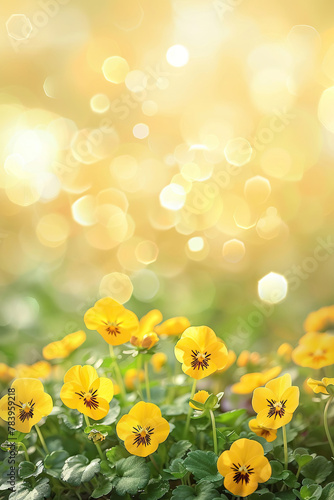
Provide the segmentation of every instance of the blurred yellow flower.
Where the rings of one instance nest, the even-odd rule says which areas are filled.
[[[233,393],[238,394],[248,394],[252,393],[255,389],[264,385],[270,380],[276,377],[280,374],[281,370],[281,366],[277,366],[263,372],[258,372],[250,373],[246,374],[241,377],[239,382],[233,385],[231,389]]]
[[[152,356],[151,361],[153,368],[156,373],[159,373],[164,365],[166,364],[168,359],[166,355],[167,354],[161,353],[163,352],[160,352],[156,353]]]
[[[186,329],[190,327],[190,321],[185,317],[173,317],[163,322],[162,324],[155,327],[155,330],[158,335],[163,335],[174,336],[181,335]]]
[[[259,422],[257,418],[254,419],[252,419],[249,423],[249,429],[257,435],[264,438],[267,442],[271,442],[274,441],[277,437],[277,429],[268,428],[264,426]]]
[[[91,330],[96,330],[104,339],[108,344],[115,345],[119,345],[128,342],[133,335],[135,335],[138,330],[139,324],[137,316],[133,312],[128,310],[116,301],[108,297],[95,302],[97,303],[85,313],[84,320],[87,328]]]
[[[139,322],[139,328],[135,335],[132,336],[130,340],[131,344],[137,347],[148,349],[152,348],[159,340],[159,336],[155,333],[154,329],[158,323],[162,321],[162,313],[156,309],[152,310],[144,316],[143,316]]]
[[[4,382],[8,382],[12,380],[12,379],[16,377],[16,369],[11,367],[4,363],[0,363],[0,380]]]
[[[208,398],[210,394],[206,391],[204,390],[200,390],[202,391],[199,391],[194,395],[192,399],[203,404],[205,403],[205,402]],[[196,409],[196,407],[192,404],[194,403],[189,402],[189,404],[192,408]]]
[[[304,330],[307,332],[318,332],[330,329],[334,329],[334,304],[333,306],[323,307],[316,311],[311,312],[307,317],[304,323]]]
[[[67,335],[62,339],[51,343],[47,345],[43,348],[43,357],[47,360],[51,360],[59,358],[64,358],[68,357],[71,353],[84,343],[86,339],[86,335],[84,331],[81,330]]]
[[[102,377],[98,377],[96,370],[92,366],[86,365],[85,366],[75,365],[65,374],[63,386],[60,393],[60,398],[66,406],[72,409],[76,409],[83,414],[95,420],[99,420],[106,416],[109,411],[109,403],[112,399],[114,393],[112,380]]]
[[[277,352],[278,356],[282,357],[287,362],[291,360],[292,350],[293,352],[293,347],[288,343],[282,343],[278,348]]]
[[[18,378],[12,383],[11,388],[5,396],[0,400],[0,416],[3,420],[8,421],[9,425],[20,432],[29,433],[32,427],[38,423],[42,418],[50,414],[53,408],[53,402],[51,396],[44,392],[43,384],[40,380],[32,378]]]
[[[309,332],[302,337],[299,341],[299,345],[292,351],[292,360],[299,366],[317,369],[334,364],[334,335],[327,333],[323,333]]]
[[[51,364],[46,361],[38,361],[32,365],[20,364],[16,366],[17,377],[22,378],[30,378],[45,379],[50,375],[51,371]]]
[[[268,428],[277,429],[285,425],[291,421],[294,412],[298,406],[299,402],[299,387],[291,385],[291,378],[290,374],[286,374],[270,381],[263,387],[255,389],[253,394],[252,405],[255,412],[258,413],[257,420],[261,425]]]
[[[328,391],[327,390],[327,386],[332,385],[334,390],[334,378],[330,378],[324,377],[321,381],[310,378],[307,380],[307,384],[313,391],[315,394],[321,393],[326,395],[330,395]]]
[[[124,441],[125,447],[129,453],[136,456],[145,457],[155,452],[160,444],[166,440],[170,431],[169,423],[161,415],[161,411],[155,404],[143,402],[139,402],[131,409],[129,413],[123,416],[119,421],[116,427],[116,431],[119,438]]]
[[[250,353],[248,350],[243,350],[239,355],[237,359],[237,366],[240,367],[245,367],[249,361]]]
[[[175,347],[175,354],[176,358],[182,365],[182,370],[191,377],[197,379],[201,379],[210,375],[220,369],[224,368],[227,362],[228,356],[226,347],[222,340],[217,337],[213,330],[206,326],[199,327],[190,327],[184,332]]]
[[[228,350],[226,365],[221,369],[216,372],[218,374],[222,373],[228,370],[234,363],[236,359],[236,355],[234,351],[232,350]]]
[[[224,487],[234,495],[244,497],[252,494],[257,488],[259,483],[265,482],[270,478],[272,469],[268,460],[264,455],[263,447],[256,441],[243,438],[234,442],[229,450],[224,451],[218,458],[217,467],[219,472],[224,478]]]
[[[124,381],[125,387],[129,390],[135,390],[139,383],[144,381],[145,379],[145,374],[144,370],[138,370],[134,368],[132,368],[127,370],[125,374]]]

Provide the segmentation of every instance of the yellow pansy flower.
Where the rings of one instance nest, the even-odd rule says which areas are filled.
[[[264,450],[259,442],[243,438],[234,442],[229,450],[223,452],[218,459],[217,466],[219,472],[224,478],[224,485],[226,489],[236,496],[244,497],[252,494],[257,488],[259,483],[267,482],[271,475],[271,467],[269,461],[264,455]]]
[[[293,347],[288,343],[283,343],[278,347],[277,352],[278,356],[282,357],[287,362],[291,360],[292,350],[293,352]]]
[[[243,350],[239,355],[237,359],[237,366],[240,367],[245,367],[249,361],[250,353],[248,350]]]
[[[327,395],[329,395],[329,392],[327,390],[327,386],[331,385],[334,386],[334,378],[330,378],[324,377],[321,381],[310,378],[307,380],[307,384],[313,391],[313,392],[317,394],[320,393]]]
[[[136,334],[139,326],[138,318],[133,312],[128,310],[116,301],[108,297],[95,302],[97,303],[85,313],[84,320],[87,328],[91,330],[96,330],[104,339],[108,344],[115,345],[123,344],[129,341],[132,336]]]
[[[236,355],[234,351],[232,350],[228,350],[226,365],[221,369],[216,372],[217,374],[222,373],[226,371],[233,365],[236,360]]]
[[[307,317],[304,323],[304,328],[306,332],[318,332],[323,331],[329,329],[333,329],[334,325],[334,306],[330,306],[324,307],[316,311],[310,313]]]
[[[186,374],[195,379],[201,379],[208,376],[217,371],[225,367],[228,358],[227,349],[224,343],[216,335],[213,330],[206,326],[191,327],[184,331],[181,338],[177,343],[175,347],[175,354],[176,358],[182,365],[182,369]]]
[[[192,399],[200,403],[204,404],[210,395],[207,391],[203,390],[202,390],[200,391],[199,391],[194,395]],[[193,404],[194,403],[189,402],[190,407],[197,409]]]
[[[134,368],[131,368],[126,371],[125,375],[124,380],[125,387],[129,390],[135,390],[139,383],[143,382],[145,379],[145,374],[144,370],[138,370]]]
[[[291,421],[294,412],[298,406],[299,402],[299,388],[291,385],[291,378],[290,374],[286,374],[268,382],[265,386],[254,390],[252,401],[252,405],[255,412],[258,413],[257,419],[259,423],[268,428],[277,429],[285,425]]]
[[[16,369],[11,367],[4,363],[0,363],[0,380],[4,382],[8,382],[15,378],[17,374]]]
[[[158,335],[162,335],[175,336],[181,335],[186,329],[190,327],[190,321],[185,317],[174,317],[165,321],[160,325],[156,326],[155,330]]]
[[[64,379],[64,384],[60,393],[60,398],[66,406],[72,409],[76,409],[81,413],[95,420],[99,420],[105,417],[109,411],[109,403],[112,399],[114,393],[112,381],[104,377],[98,377],[96,370],[92,366],[86,365],[84,366],[76,365],[66,372]]]
[[[159,373],[164,365],[166,364],[168,359],[165,353],[159,352],[153,355],[151,359],[151,362],[153,366],[154,371],[157,373]]]
[[[139,322],[139,328],[135,335],[132,336],[130,340],[131,344],[137,347],[148,349],[152,348],[159,340],[157,333],[155,333],[154,329],[158,323],[162,321],[162,315],[160,311],[156,309],[157,310],[152,310],[144,316],[143,316]]]
[[[17,377],[22,378],[32,378],[45,379],[50,375],[51,371],[51,364],[46,361],[38,361],[32,365],[20,364],[16,366]]]
[[[125,447],[129,453],[136,456],[145,457],[155,452],[160,444],[166,440],[170,431],[169,423],[161,415],[161,411],[155,404],[143,402],[139,402],[131,409],[129,413],[123,416],[119,421],[116,427],[116,431],[119,438],[124,441]]]
[[[3,420],[8,421],[9,425],[20,432],[29,433],[32,427],[38,423],[42,418],[50,414],[53,408],[53,402],[51,396],[44,392],[44,386],[40,380],[32,378],[19,378],[12,382],[11,388],[8,392],[0,401],[0,416]]]
[[[249,429],[257,435],[264,438],[267,442],[271,442],[275,440],[277,437],[277,429],[274,429],[268,428],[264,426],[259,422],[257,418],[254,419],[252,419],[249,423]]]
[[[71,353],[84,343],[86,339],[86,335],[84,331],[81,330],[76,332],[66,335],[63,339],[50,343],[43,348],[43,357],[47,360],[60,359],[68,357]]]
[[[249,394],[253,392],[256,388],[264,385],[270,380],[276,377],[281,373],[281,367],[277,366],[263,372],[258,372],[250,373],[246,374],[241,377],[239,382],[233,385],[231,389],[233,393],[238,394]]]
[[[292,351],[292,360],[299,366],[317,369],[334,364],[334,335],[327,333],[308,332],[299,341],[299,345]]]

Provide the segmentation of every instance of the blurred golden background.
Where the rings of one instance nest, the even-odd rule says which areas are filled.
[[[2,3],[0,41],[2,67],[0,100],[1,188],[0,264],[2,296],[0,306],[2,361],[13,362],[38,360],[43,345],[83,326],[83,314],[98,298],[109,295],[141,315],[157,306],[166,317],[184,315],[194,324],[208,324],[236,350],[268,342],[273,345],[299,338],[303,319],[309,311],[333,302],[334,120],[334,3],[330,0],[115,0],[94,2],[74,0],[13,1]]]

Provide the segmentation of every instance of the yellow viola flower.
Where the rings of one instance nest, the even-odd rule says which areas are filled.
[[[64,377],[64,384],[60,393],[60,397],[63,403],[68,407],[72,409],[76,409],[81,413],[95,420],[99,420],[105,417],[109,411],[109,404],[113,397],[114,392],[112,381],[104,377],[98,377],[96,370],[92,366],[86,365],[84,366],[76,365],[67,371]]]
[[[132,336],[136,334],[139,324],[137,316],[133,312],[128,310],[116,301],[108,297],[95,302],[97,303],[85,313],[84,320],[87,328],[91,330],[96,330],[104,339],[107,343],[115,346],[123,344],[129,341]]]
[[[249,423],[249,429],[257,435],[264,438],[267,442],[271,442],[275,440],[277,437],[277,429],[274,429],[268,428],[264,426],[259,422],[257,418],[254,419],[252,419]]]
[[[0,363],[0,380],[4,382],[9,382],[14,378],[16,377],[17,373],[16,374],[16,369],[13,368],[4,363]]]
[[[282,343],[278,348],[277,352],[278,356],[282,357],[286,362],[290,362],[293,349],[293,347],[288,343]]]
[[[323,368],[323,367],[331,365],[334,363],[334,335],[327,333],[323,333],[309,332],[302,337],[299,341],[299,345],[292,351],[292,359],[298,366],[307,367],[315,369]]]
[[[17,377],[22,378],[28,378],[45,379],[50,375],[51,371],[51,364],[46,361],[39,361],[31,365],[20,364],[16,366]]]
[[[18,431],[24,433],[29,433],[32,427],[38,423],[42,418],[50,414],[53,408],[53,402],[51,396],[44,392],[44,386],[40,380],[32,378],[17,378],[12,384],[7,394],[0,401],[0,416],[3,420],[8,421],[9,425]]]
[[[234,351],[232,350],[228,350],[228,352],[226,364],[224,367],[216,372],[218,374],[222,373],[226,371],[233,365],[236,360],[236,355]]]
[[[152,356],[151,361],[153,368],[156,373],[159,373],[164,365],[166,364],[168,359],[166,355],[167,354],[161,353],[163,352],[160,352],[156,353]]]
[[[243,350],[239,355],[237,361],[237,366],[240,367],[245,367],[249,361],[250,356],[250,352],[247,350]]]
[[[228,356],[226,347],[222,340],[217,337],[213,330],[206,326],[191,327],[184,331],[180,339],[175,346],[175,354],[176,358],[182,365],[182,371],[194,379],[201,379],[210,375],[220,369],[224,368],[227,362]]]
[[[330,378],[324,377],[321,381],[310,378],[307,381],[307,385],[312,389],[314,393],[318,394],[321,393],[326,395],[330,395],[328,391],[327,390],[327,386],[331,385],[334,386],[334,378]]]
[[[135,335],[132,336],[130,340],[131,344],[137,347],[148,349],[152,348],[159,340],[157,333],[155,333],[154,329],[158,323],[162,322],[162,315],[160,311],[156,309],[157,310],[152,310],[143,317],[139,322],[139,328]]]
[[[254,390],[252,401],[252,405],[255,412],[258,414],[257,419],[259,423],[268,428],[277,429],[285,425],[291,421],[294,412],[298,406],[299,402],[299,387],[291,385],[291,377],[289,373],[268,382],[265,386]]]
[[[131,391],[136,389],[139,383],[143,382],[145,379],[145,374],[144,370],[138,370],[134,368],[131,368],[126,371],[124,379],[124,383],[126,388]]]
[[[181,335],[186,329],[190,327],[190,321],[185,317],[174,317],[165,321],[160,325],[156,326],[155,330],[158,335],[162,335],[175,336]]]
[[[304,328],[306,332],[317,332],[324,331],[328,329],[333,329],[334,325],[334,306],[330,306],[324,307],[316,311],[310,313],[307,317],[304,323]]]
[[[161,411],[155,404],[143,402],[139,402],[131,409],[129,413],[123,416],[119,421],[116,427],[116,431],[119,438],[124,441],[125,447],[129,453],[136,456],[145,457],[155,452],[160,444],[166,440],[170,431],[169,423],[161,415]]]
[[[46,360],[61,359],[68,357],[70,354],[84,343],[86,339],[86,335],[84,331],[81,330],[76,332],[66,335],[63,339],[50,343],[43,348],[43,356]]]
[[[252,494],[257,488],[259,483],[266,482],[271,476],[272,471],[269,461],[264,455],[263,447],[256,441],[243,438],[234,442],[231,446],[230,450],[225,451],[219,456],[217,464],[218,471],[224,478],[224,485],[226,489],[236,496],[244,497]]]
[[[203,390],[201,390],[196,393],[192,399],[200,403],[204,404],[210,395],[207,391]],[[198,409],[192,404],[194,403],[189,402],[189,406],[195,409]]]
[[[270,380],[278,376],[281,371],[281,367],[277,366],[263,372],[259,372],[249,373],[244,375],[240,378],[240,382],[232,385],[231,389],[233,393],[238,394],[248,394],[252,393],[255,389],[264,385]]]

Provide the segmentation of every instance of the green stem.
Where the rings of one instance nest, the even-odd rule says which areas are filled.
[[[148,402],[152,401],[151,400],[150,387],[149,378],[148,367],[148,363],[146,360],[144,363],[145,378],[146,390],[146,394]]]
[[[150,456],[149,454],[149,457],[151,461],[155,468],[158,472],[160,475],[160,470],[156,461],[151,454]]]
[[[97,449],[99,456],[101,460],[104,460],[104,458],[102,450],[100,444],[97,442],[94,443]],[[85,424],[86,422],[87,427],[91,426],[88,416],[84,414]]]
[[[217,436],[215,420],[214,414],[212,410],[210,410],[210,415],[211,419],[213,436],[214,452],[217,456],[218,454],[218,449]]]
[[[283,439],[284,451],[284,460],[285,470],[288,470],[288,454],[287,437],[286,428],[285,424],[282,428]]]
[[[25,455],[25,460],[30,462],[29,457],[26,446],[25,445],[23,442],[19,442],[17,443],[18,447],[22,447],[23,450]]]
[[[49,451],[47,447],[44,439],[40,429],[38,425],[36,423],[35,428],[37,433],[43,448],[43,449],[46,454],[49,454]]]
[[[110,356],[113,360],[113,365],[115,373],[116,380],[120,388],[120,392],[122,400],[124,401],[125,399],[125,389],[120,369],[117,361],[117,357],[115,356],[113,347],[110,343],[109,346],[109,350]]]
[[[189,404],[189,409],[188,411],[185,429],[184,434],[184,439],[187,439],[188,433],[189,431],[190,419],[192,411],[192,409]],[[190,399],[193,399],[196,389],[197,379],[194,379],[191,392]]]
[[[331,449],[332,455],[333,458],[334,456],[334,446],[333,441],[330,434],[328,423],[328,410],[329,406],[333,399],[333,396],[331,396],[329,397],[324,410],[324,426],[327,438]]]
[[[140,397],[142,401],[144,400],[141,386],[140,375],[142,368],[142,354],[140,353],[138,353],[137,358],[137,380],[136,385],[137,383],[137,389]]]

